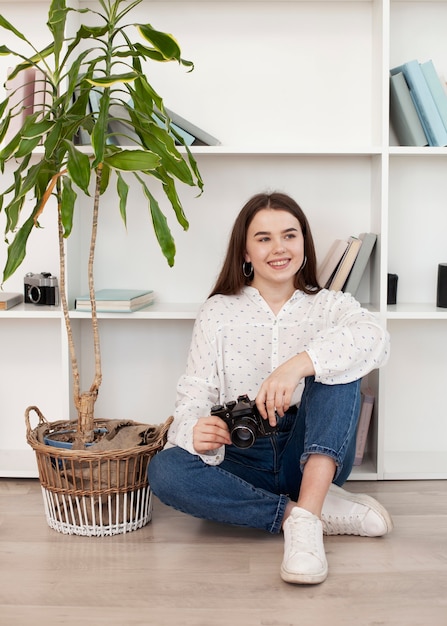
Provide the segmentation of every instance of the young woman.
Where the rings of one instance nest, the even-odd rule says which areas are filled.
[[[245,204],[234,225],[222,271],[211,294],[200,310],[194,328],[186,371],[179,381],[176,408],[165,449],[152,459],[148,469],[150,486],[161,501],[191,515],[210,520],[264,529],[272,534],[283,530],[285,543],[280,576],[289,583],[321,583],[327,576],[328,567],[323,544],[323,534],[385,535],[393,528],[390,516],[378,502],[369,496],[349,493],[341,488],[351,471],[355,452],[356,427],[359,413],[361,378],[386,362],[390,340],[374,316],[360,306],[350,294],[320,289],[316,277],[316,255],[308,221],[298,204],[286,194],[257,194]],[[251,418],[269,421],[250,447],[237,447],[247,439],[244,428],[229,435],[233,423],[225,415],[225,409],[233,417],[232,403],[245,394],[255,401]],[[274,434],[261,435],[273,426]]]

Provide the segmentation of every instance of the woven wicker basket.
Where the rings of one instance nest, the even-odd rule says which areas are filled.
[[[49,432],[61,429],[73,428],[74,422],[64,421],[49,423],[36,406],[26,408],[25,417],[28,443],[35,451],[43,496],[46,518],[50,527],[62,533],[89,536],[107,536],[126,533],[141,528],[151,520],[152,510],[152,496],[147,477],[147,467],[151,457],[164,447],[172,417],[163,424],[155,426],[155,434],[150,443],[123,450],[94,451],[94,447],[82,450],[74,450],[49,446],[41,442],[37,436],[37,431],[42,432],[42,427]],[[30,411],[36,412],[39,418],[39,425],[32,430],[30,423]],[[107,428],[107,420],[95,420],[95,428]]]

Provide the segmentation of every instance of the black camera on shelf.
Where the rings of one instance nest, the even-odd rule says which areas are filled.
[[[221,418],[228,426],[233,445],[239,448],[248,448],[252,446],[258,437],[265,437],[270,436],[277,431],[277,427],[272,425],[259,414],[255,401],[251,401],[246,394],[237,397],[237,402],[233,401],[229,402],[224,405],[216,405],[211,408],[211,415],[215,415]]]
[[[39,274],[27,273],[24,278],[24,299],[25,303],[30,303],[38,305],[59,305],[59,291],[57,278],[46,271]]]

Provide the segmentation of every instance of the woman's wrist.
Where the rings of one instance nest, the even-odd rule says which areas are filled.
[[[309,376],[313,376],[315,374],[315,370],[313,362],[310,357],[308,353],[304,351],[300,353],[295,357],[294,357],[297,368],[301,379]]]

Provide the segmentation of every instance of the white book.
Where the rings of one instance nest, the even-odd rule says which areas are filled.
[[[348,240],[336,239],[332,244],[318,269],[317,276],[318,284],[322,287],[327,287],[347,249],[348,245]]]
[[[362,240],[356,237],[349,237],[348,242],[348,247],[336,271],[334,276],[329,285],[329,289],[337,291],[342,290],[345,284],[362,244]]]

